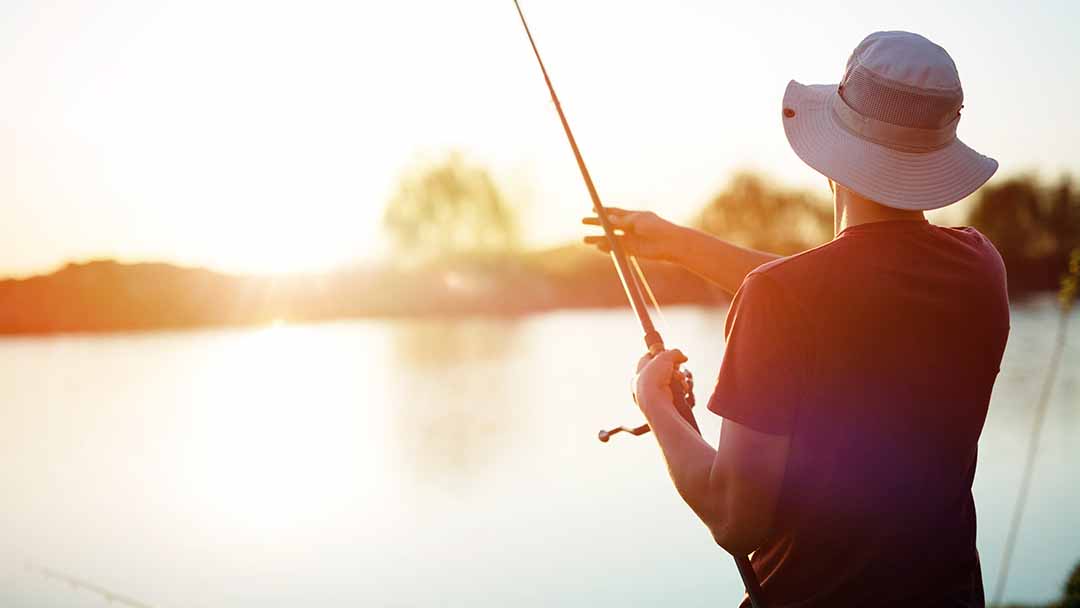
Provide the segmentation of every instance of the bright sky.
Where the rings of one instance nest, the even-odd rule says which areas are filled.
[[[526,239],[542,246],[579,236],[578,218],[590,207],[511,0],[280,3],[249,0],[141,0],[61,1],[6,0],[0,8],[0,275],[41,272],[70,260],[104,257],[197,264],[233,271],[275,272],[324,268],[381,254],[381,212],[400,174],[417,162],[457,149],[492,169],[507,193],[526,204]],[[780,96],[790,77],[806,83],[837,82],[849,52],[865,34],[878,29],[910,29],[948,48],[959,66],[967,98],[960,138],[1001,162],[1001,176],[1036,169],[1045,177],[1080,168],[1079,3],[1041,2],[800,2],[778,9],[773,2],[522,0],[528,18],[601,194],[611,204],[646,206],[675,219],[686,219],[739,168],[761,169],[786,184],[824,189],[824,182],[789,152],[780,123]]]

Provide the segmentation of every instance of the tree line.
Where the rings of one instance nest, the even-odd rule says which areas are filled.
[[[384,222],[400,253],[409,259],[432,260],[441,257],[481,257],[505,259],[519,255],[520,232],[515,205],[503,195],[488,172],[481,167],[467,163],[460,154],[450,155],[445,161],[405,176],[387,208]],[[1069,254],[1080,246],[1080,193],[1067,176],[1048,184],[1031,175],[1021,175],[990,183],[979,190],[962,223],[975,227],[992,241],[1005,260],[1010,290],[1015,294],[1056,289],[1067,269]],[[712,197],[692,220],[693,226],[741,245],[786,256],[827,242],[833,235],[833,218],[829,200],[809,192],[778,187],[767,178],[749,172],[735,175],[724,189]]]
[[[200,268],[182,268],[167,264],[122,264],[111,261],[70,264],[55,272],[31,278],[0,280],[0,334],[135,331],[362,317],[516,316],[559,309],[626,306],[622,288],[606,257],[578,243],[539,251],[522,248],[519,208],[506,197],[488,171],[456,154],[405,174],[385,210],[385,229],[398,249],[394,257],[381,263],[340,268],[332,272],[281,278],[231,276]],[[1080,275],[1080,194],[1067,177],[1050,184],[1030,176],[1019,176],[984,185],[971,203],[965,221],[991,238],[1005,260],[1013,295],[1056,289],[1073,259],[1073,291]],[[828,241],[833,235],[831,208],[825,198],[805,191],[781,188],[762,176],[746,173],[737,175],[690,220],[694,226],[744,246],[790,255]],[[683,268],[665,263],[642,262],[656,294],[666,304],[723,305],[729,296]]]

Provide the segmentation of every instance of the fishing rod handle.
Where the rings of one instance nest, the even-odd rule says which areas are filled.
[[[697,403],[693,391],[693,374],[687,369],[674,370],[671,380],[672,386],[673,404],[677,412],[691,425],[695,432],[700,434],[700,430],[692,411],[693,406]],[[674,390],[677,385],[681,387],[684,380],[686,384],[685,389]]]
[[[662,338],[658,331],[653,327],[645,329],[644,340],[646,344],[648,352],[653,356],[655,356],[664,350],[665,346]]]
[[[752,608],[765,608],[763,592],[750,560],[748,556],[742,555],[733,555],[734,560],[748,596],[751,602]]]

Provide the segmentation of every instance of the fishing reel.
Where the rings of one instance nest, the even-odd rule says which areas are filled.
[[[693,392],[694,384],[693,375],[688,369],[684,368],[673,372],[670,385],[672,389],[674,406],[681,416],[685,419],[698,431],[698,426],[691,410],[697,402]],[[598,431],[598,439],[602,442],[607,443],[611,436],[620,433],[626,433],[636,436],[642,435],[651,431],[650,424],[646,423],[636,427],[620,426],[607,430]]]

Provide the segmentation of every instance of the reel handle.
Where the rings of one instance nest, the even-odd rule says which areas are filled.
[[[674,371],[671,380],[674,408],[699,434],[700,430],[691,409],[696,403],[693,391],[694,384],[692,372],[685,368]],[[644,435],[652,430],[647,423],[636,427],[619,426],[608,430],[602,430],[598,432],[598,439],[605,444],[612,436],[619,433],[626,433],[636,436]],[[685,392],[676,388],[681,386],[684,379],[688,388]]]

